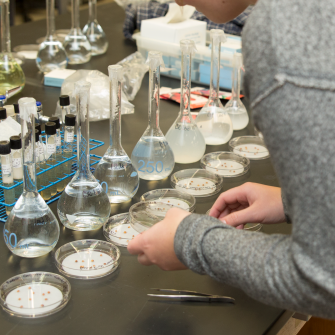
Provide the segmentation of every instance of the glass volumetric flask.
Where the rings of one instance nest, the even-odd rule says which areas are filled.
[[[0,0],[0,24],[1,40],[0,63],[0,95],[6,95],[6,92],[12,89],[18,87],[22,88],[16,92],[18,93],[24,87],[25,81],[25,76],[23,70],[14,58],[11,52],[10,26],[9,5],[9,0]]]
[[[67,54],[68,58],[68,63],[72,65],[75,64],[81,64],[89,62],[91,58],[91,47],[90,43],[87,38],[83,33],[80,27],[79,12],[79,4],[80,0],[72,0],[72,27],[69,34],[65,38],[63,45]]]
[[[23,257],[31,258],[41,256],[47,254],[54,248],[58,241],[60,232],[58,221],[53,213],[37,191],[36,184],[35,155],[35,131],[36,101],[32,98],[23,98],[19,100],[22,135],[22,143],[24,174],[23,183],[24,181],[24,189],[22,194],[14,206],[6,221],[3,232],[6,245],[14,254]]]
[[[108,42],[105,33],[100,25],[97,20],[97,0],[89,0],[89,18],[88,22],[83,29],[83,32],[87,37],[91,45],[92,51],[92,56],[103,54],[107,51],[108,46]]]
[[[230,116],[232,121],[234,130],[239,130],[244,129],[248,125],[249,121],[249,117],[246,109],[240,98],[241,74],[241,69],[243,64],[242,57],[242,53],[235,53],[233,59],[232,87],[232,96],[230,101],[225,106],[226,110]]]
[[[36,60],[37,66],[41,72],[46,73],[56,69],[65,69],[68,63],[68,59],[64,48],[61,42],[57,38],[55,31],[55,15],[54,11],[55,5],[55,0],[46,0],[47,20],[47,34],[45,39],[40,45]]]
[[[101,184],[106,190],[110,203],[121,203],[130,200],[137,192],[139,185],[139,178],[136,170],[128,156],[124,150],[121,143],[121,91],[122,71],[123,69],[121,65],[112,65],[108,67],[110,82],[110,145],[106,152],[97,166],[95,172],[95,176]]]
[[[192,56],[195,50],[195,45],[194,41],[188,40],[182,40],[180,43],[182,55],[181,56],[182,59],[181,64],[181,92],[180,111],[176,120],[171,127],[166,135],[167,140],[174,153],[175,162],[184,164],[193,163],[200,160],[204,154],[206,149],[206,145],[205,140],[197,125],[190,114],[190,101],[191,79],[191,66]]]
[[[210,96],[205,106],[201,110],[195,120],[205,139],[207,145],[219,145],[227,143],[231,138],[233,131],[233,125],[230,116],[224,108],[219,98],[220,65],[221,51],[221,42],[225,42],[226,38],[222,30],[213,29],[210,31],[211,37],[211,63]]]
[[[139,174],[139,177],[146,180],[160,180],[165,178],[171,174],[175,164],[173,152],[162,132],[159,126],[159,104],[160,100],[159,96],[160,80],[160,66],[164,64],[161,52],[150,51],[148,56],[147,63],[149,66],[149,114],[148,112],[149,121],[148,126],[133,150],[131,157],[132,162],[136,168]]]
[[[76,119],[77,127],[77,170],[74,176],[61,195],[59,200],[57,209],[59,217],[64,226],[70,229],[82,231],[93,230],[100,228],[109,218],[111,208],[108,197],[102,187],[90,171],[89,138],[89,96],[91,83],[84,81],[79,81],[75,83],[75,90],[77,113]]]
[[[56,124],[53,122],[48,122],[45,124],[46,144],[46,156],[45,156],[47,168],[53,167],[47,171],[47,183],[53,184],[49,188],[51,197],[57,194],[57,175],[56,164],[57,166],[56,153],[57,146],[56,141],[57,141],[56,128]]]

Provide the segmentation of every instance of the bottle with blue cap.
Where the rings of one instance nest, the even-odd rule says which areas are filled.
[[[43,115],[43,107],[41,102],[37,101],[36,100],[37,114],[36,120],[35,122],[36,124],[40,124],[41,122],[41,118]]]

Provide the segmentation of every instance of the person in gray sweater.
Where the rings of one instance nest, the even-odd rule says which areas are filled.
[[[266,304],[325,318],[335,319],[335,112],[335,0],[259,0],[250,15],[242,34],[245,71],[244,92],[249,100],[255,124],[262,132],[281,186],[280,189],[257,184],[248,183],[221,194],[211,210],[211,217],[188,213],[179,209],[169,210],[165,219],[129,243],[128,251],[138,255],[139,261],[145,265],[156,264],[166,271],[189,268],[200,274],[207,274],[219,281],[238,287],[254,298]],[[214,21],[226,21],[243,10],[252,2],[248,0],[184,0],[184,4],[193,5]],[[274,223],[284,221],[287,217],[293,224],[292,235],[270,235],[243,231],[243,224],[250,222]]]

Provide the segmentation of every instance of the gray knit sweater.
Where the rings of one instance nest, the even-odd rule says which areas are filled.
[[[243,52],[246,71],[245,80],[245,93],[249,99],[256,125],[262,132],[272,157],[272,161],[281,185],[286,211],[293,223],[293,235],[268,235],[237,230],[228,226],[213,218],[194,214],[183,220],[178,229],[175,238],[175,251],[179,259],[192,270],[201,274],[207,274],[218,280],[240,288],[254,298],[267,304],[335,320],[335,87],[335,0],[259,0],[248,20],[243,33]]]

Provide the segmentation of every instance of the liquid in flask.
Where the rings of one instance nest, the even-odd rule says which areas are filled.
[[[36,185],[35,152],[35,118],[37,113],[36,108],[36,101],[32,98],[21,98],[19,101],[22,134],[25,134],[22,138],[23,176],[23,192],[10,213],[5,224],[3,232],[6,245],[10,249],[13,254],[23,257],[31,258],[41,256],[47,254],[54,248],[58,241],[60,232],[58,222],[55,216],[48,206],[39,194]]]
[[[197,125],[190,114],[190,101],[191,79],[191,68],[192,56],[195,50],[195,45],[194,41],[188,40],[182,40],[180,43],[182,55],[181,72],[181,92],[180,111],[177,118],[167,133],[166,138],[174,154],[175,162],[184,164],[197,162],[201,159],[205,152],[206,148],[205,140]]]
[[[160,73],[160,66],[164,64],[162,57],[162,53],[154,51],[150,51],[148,57],[147,63],[149,66],[149,115],[148,113],[149,123],[144,133],[134,148],[131,156],[131,160],[138,172],[140,178],[147,180],[160,180],[165,178],[171,174],[175,164],[173,152],[162,132],[159,126],[159,103]]]
[[[108,67],[110,82],[110,145],[106,152],[98,164],[95,171],[95,176],[101,184],[104,187],[109,199],[110,203],[121,203],[131,200],[138,190],[139,184],[139,179],[137,171],[122,146],[121,141],[121,84],[123,67],[120,65],[112,65]]]
[[[221,49],[221,42],[225,42],[226,38],[223,31],[218,29],[213,29],[209,32],[211,33],[211,42],[212,46],[211,53],[211,69],[210,92],[209,98],[206,104],[199,113],[195,121],[204,137],[207,145],[221,145],[227,143],[232,136],[233,130],[232,122],[230,116],[224,108],[219,98],[220,65]]]
[[[72,179],[63,192],[58,202],[57,211],[62,224],[66,227],[73,230],[84,231],[99,229],[108,220],[111,209],[108,197],[102,187],[90,171],[89,136],[89,95],[91,83],[82,80],[75,83],[75,90],[77,110],[76,120],[77,124],[77,170]]]

